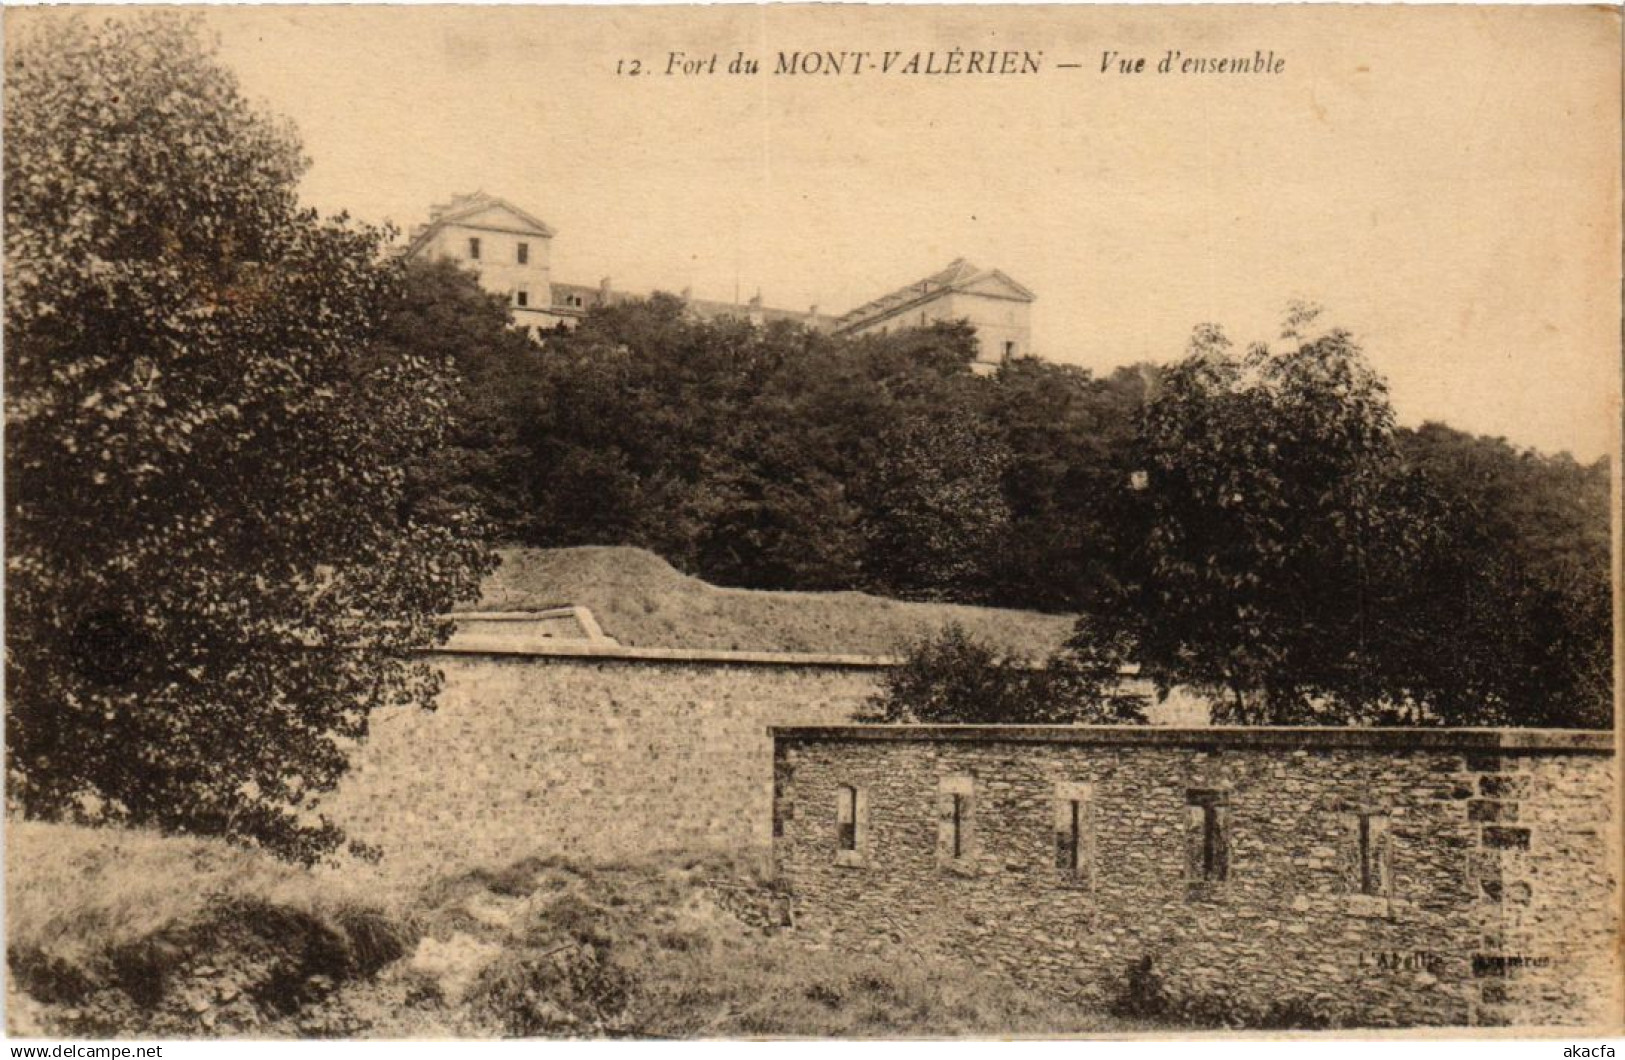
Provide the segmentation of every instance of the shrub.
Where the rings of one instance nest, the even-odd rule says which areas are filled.
[[[363,894],[360,885],[309,874],[219,841],[163,837],[150,833],[12,821],[7,836],[8,964],[17,985],[38,1001],[93,1008],[110,1022],[76,1028],[111,1033],[176,1027],[150,1023],[182,1003],[176,999],[200,966],[211,966],[233,981],[263,1014],[294,1012],[346,981],[368,978],[412,949],[418,935],[412,923]]]
[[[552,951],[534,951],[499,961],[484,971],[470,993],[469,1006],[474,1012],[497,1025],[506,1037],[603,1035],[616,1029],[633,990],[634,978],[610,959],[608,948],[566,945]]]
[[[1310,1001],[1299,997],[1279,998],[1262,1007],[1238,1002],[1228,997],[1210,994],[1170,996],[1150,956],[1143,956],[1130,965],[1121,989],[1111,1005],[1112,1015],[1193,1027],[1272,1030],[1316,1030],[1340,1026],[1339,1020]]]
[[[952,622],[935,635],[913,643],[902,665],[886,672],[881,690],[869,701],[860,720],[900,723],[953,723],[1028,724],[1144,722],[1144,698],[1117,694],[1118,672],[1114,661],[1076,651],[1057,653],[1040,665],[1023,658],[1004,655],[968,634],[962,626]]]
[[[1119,1016],[1142,1019],[1155,1019],[1165,1015],[1170,1004],[1160,977],[1155,969],[1153,959],[1149,956],[1144,956],[1131,964],[1123,988],[1111,1006],[1112,1013]]]

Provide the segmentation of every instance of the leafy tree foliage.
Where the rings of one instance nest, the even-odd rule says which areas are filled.
[[[988,384],[970,373],[974,336],[965,325],[944,325],[880,339],[840,340],[786,324],[758,329],[741,320],[698,320],[675,297],[659,296],[592,312],[575,332],[549,337],[519,419],[518,438],[536,475],[522,483],[529,519],[518,529],[517,540],[537,546],[613,542],[646,546],[717,583],[788,589],[867,588],[899,596],[976,598],[987,593],[986,567],[1004,522],[1002,437],[984,414]]]
[[[1226,721],[1287,723],[1309,721],[1335,701],[1339,709],[1362,708],[1377,698],[1366,679],[1372,672],[1371,626],[1381,618],[1384,560],[1403,546],[1402,512],[1384,505],[1384,487],[1397,458],[1385,389],[1347,333],[1336,329],[1311,337],[1304,333],[1313,316],[1302,312],[1289,320],[1280,354],[1258,344],[1237,357],[1218,328],[1198,329],[1190,356],[1167,372],[1142,421],[1138,450],[1148,481],[1143,496],[1144,542],[1139,599],[1133,604],[1142,665],[1214,694]]]
[[[1566,455],[1550,458],[1494,439],[1477,437],[1430,423],[1415,431],[1399,431],[1398,444],[1418,484],[1432,530],[1413,570],[1407,572],[1400,601],[1406,620],[1389,651],[1391,664],[1410,676],[1413,697],[1440,719],[1455,724],[1525,724],[1612,728],[1611,595],[1608,540],[1609,473],[1604,459],[1585,467]]]
[[[1003,365],[994,380],[988,414],[1008,454],[1001,486],[1009,515],[992,555],[993,603],[1059,612],[1076,610],[1087,600],[1112,593],[1121,554],[1131,539],[1125,535],[1127,498],[1122,486],[1136,466],[1135,429],[1154,371],[1148,366],[1125,367],[1100,380],[1081,368],[1021,358]]]
[[[905,416],[882,434],[883,448],[865,484],[871,501],[864,529],[867,543],[865,568],[871,582],[895,595],[919,599],[984,599],[990,560],[1001,537],[1008,531],[1010,514],[1003,497],[1002,480],[1008,459],[999,438],[988,425],[952,406],[935,415]]]
[[[864,720],[894,723],[1043,724],[1144,722],[1144,700],[1118,691],[1116,662],[1097,652],[1060,652],[1040,666],[1026,659],[1007,657],[969,635],[960,625],[952,624],[911,646],[901,666],[886,672],[881,688],[865,707]]]
[[[1066,610],[1108,570],[1115,498],[1102,485],[1119,477],[1146,379],[1138,370],[1100,381],[1079,370],[1022,360],[990,378],[974,375],[975,333],[965,324],[948,324],[856,339],[836,338],[785,323],[757,329],[740,320],[697,320],[679,300],[665,295],[594,310],[575,331],[550,335],[541,350],[505,343],[485,313],[468,315],[480,298],[454,270],[445,266],[408,274],[442,290],[417,294],[385,323],[408,322],[418,337],[401,335],[402,349],[428,349],[436,333],[478,335],[449,343],[467,381],[458,412],[458,441],[422,470],[425,499],[485,510],[499,539],[542,547],[596,543],[639,544],[716,583],[776,589],[864,589],[888,595]],[[463,307],[453,314],[425,308],[440,304]]]
[[[522,431],[536,467],[545,471],[534,492],[526,541],[559,544],[619,542],[646,546],[693,570],[702,536],[716,515],[731,508],[734,432],[746,422],[742,411],[754,386],[760,349],[758,337],[745,320],[707,322],[690,319],[679,300],[659,295],[654,299],[591,314],[576,332],[551,340],[543,358],[539,383]]]
[[[1106,594],[1089,602],[1074,644],[1140,664],[1161,688],[1186,685],[1212,697],[1217,720],[1238,723],[1608,724],[1608,648],[1605,471],[1545,459],[1432,426],[1418,433],[1396,431],[1384,388],[1346,331],[1317,329],[1314,310],[1290,315],[1279,352],[1258,344],[1239,356],[1216,327],[1198,328],[1188,357],[1164,372],[1141,418],[1122,516],[1127,539]]]
[[[449,425],[444,445],[428,448],[409,466],[408,493],[412,507],[430,522],[445,523],[462,517],[477,522],[488,539],[513,539],[528,517],[525,487],[533,473],[528,452],[519,440],[519,426],[533,403],[539,351],[522,333],[510,327],[506,301],[481,289],[474,274],[449,261],[412,260],[405,263],[401,283],[388,302],[366,356],[386,361],[416,360],[449,368],[454,383],[447,420]]]
[[[7,49],[4,130],[6,453],[8,798],[28,816],[117,821],[228,835],[311,860],[342,838],[313,808],[344,770],[346,742],[364,735],[372,709],[432,701],[438,677],[412,654],[445,632],[435,617],[475,586],[487,562],[461,511],[411,505],[405,468],[428,460],[445,436],[454,383],[444,358],[396,347],[370,347],[380,309],[399,293],[397,272],[380,264],[380,233],[299,209],[294,185],[304,166],[293,131],[254,112],[187,19],[135,13],[94,25],[79,17],[42,19]]]

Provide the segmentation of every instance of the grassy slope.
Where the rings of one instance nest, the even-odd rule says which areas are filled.
[[[90,828],[7,819],[5,837],[7,939],[10,947],[49,948],[62,955],[88,953],[91,948],[128,944],[174,924],[195,922],[204,913],[213,895],[229,895],[322,914],[366,902],[356,889],[336,879],[321,878],[251,851],[212,840],[162,836],[154,832],[108,828]]]
[[[720,588],[681,573],[653,553],[630,547],[595,546],[553,550],[503,549],[501,566],[488,582],[478,610],[531,610],[571,604],[589,607],[606,633],[628,646],[889,654],[953,621],[1008,653],[1040,658],[1061,645],[1073,628],[1070,617],[957,605],[905,602],[853,592],[773,592]]]
[[[610,866],[536,859],[425,883],[419,891],[374,899],[366,874],[311,873],[215,842],[123,831],[7,822],[8,1020],[12,1033],[33,1036],[337,1036],[374,1038],[611,1036],[640,1037],[852,1037],[1043,1036],[1121,1031],[1122,1023],[1029,993],[967,967],[907,952],[838,953],[795,931],[767,935],[736,920],[709,900],[708,879],[749,880],[750,870],[725,858],[672,855]],[[356,924],[389,924],[398,943],[387,961],[352,959],[370,941],[355,932]]]
[[[365,976],[404,953],[415,940],[410,922],[363,881],[312,873],[215,840],[159,836],[152,832],[7,821],[5,839],[8,984],[74,1014],[59,1030],[95,1035],[114,1031],[161,1035],[185,1032],[203,1011],[261,1026],[303,1003],[307,979],[322,987]]]

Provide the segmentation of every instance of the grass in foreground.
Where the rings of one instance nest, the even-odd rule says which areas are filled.
[[[345,982],[370,975],[411,951],[416,935],[409,918],[363,894],[360,885],[329,875],[318,875],[215,840],[163,837],[151,832],[12,821],[6,826],[7,959],[12,982],[34,1000],[53,1006],[65,1032],[96,1035],[208,1033],[216,1023],[247,1028],[271,1024]]]
[[[707,883],[720,879],[750,881],[747,864],[724,856],[668,856],[593,866],[537,857],[429,882],[416,892],[391,895],[361,874],[310,873],[219,843],[116,830],[10,823],[7,836],[8,960],[23,1003],[8,1006],[14,1032],[73,1036],[616,1037],[988,1037],[1076,1035],[1130,1030],[1130,1025],[1025,991],[971,968],[901,950],[856,955],[824,948],[795,931],[764,933],[719,908]]]

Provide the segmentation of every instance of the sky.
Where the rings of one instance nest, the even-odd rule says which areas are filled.
[[[1431,420],[1588,460],[1617,449],[1620,342],[1620,61],[1617,14],[1597,8],[892,8],[739,6],[702,8],[215,8],[205,18],[250,98],[295,121],[312,162],[302,190],[312,206],[406,227],[425,219],[430,205],[476,188],[509,200],[553,226],[553,279],[725,299],[761,292],[769,306],[841,312],[962,258],[1006,273],[1035,292],[1033,348],[1043,357],[1097,369],[1181,357],[1194,324],[1220,322],[1238,343],[1275,339],[1286,303],[1308,298],[1356,336],[1388,383],[1401,423]],[[938,52],[940,65],[951,49],[1042,52],[1037,75],[773,75],[780,51]],[[1280,74],[1156,74],[1168,49],[1205,57],[1271,51],[1285,63]],[[671,52],[718,61],[717,74],[665,75]],[[1145,74],[1100,73],[1106,50],[1148,58]],[[742,52],[767,68],[756,76],[726,74],[727,61]]]

